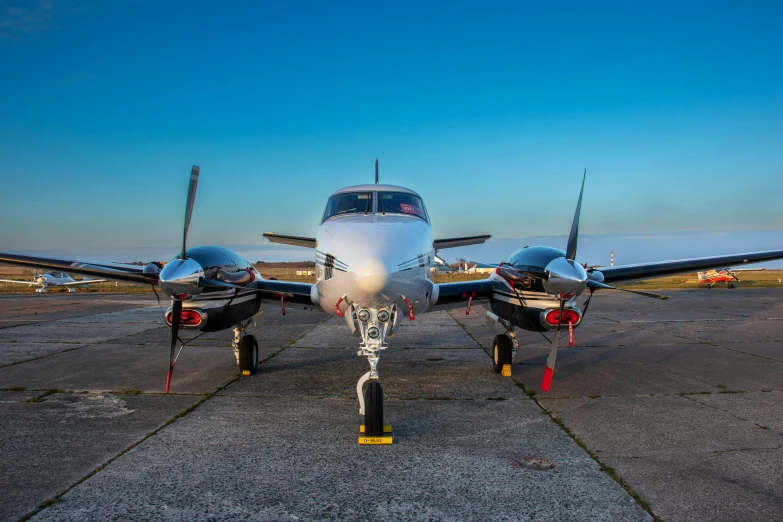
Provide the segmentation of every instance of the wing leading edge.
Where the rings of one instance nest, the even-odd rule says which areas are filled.
[[[49,269],[112,280],[141,284],[156,284],[158,280],[158,273],[144,273],[144,266],[69,259],[33,256],[5,253],[0,253],[0,262],[17,265]],[[91,283],[96,281],[92,279]],[[81,284],[87,283],[77,282]]]
[[[701,270],[728,267],[739,265],[775,260],[783,258],[783,249],[774,251],[767,251],[697,258],[690,259],[599,268],[597,269],[603,274],[605,283],[613,283],[673,275]]]
[[[442,249],[481,244],[492,237],[491,235],[479,235],[477,236],[470,236],[453,238],[435,239],[433,242],[433,246],[436,251]]]
[[[311,238],[277,234],[270,232],[265,232],[261,235],[273,243],[284,244],[308,248],[316,248],[317,242],[315,238]]]

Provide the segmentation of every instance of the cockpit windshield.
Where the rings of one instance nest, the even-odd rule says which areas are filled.
[[[380,192],[379,197],[378,212],[385,213],[397,213],[406,214],[420,218],[427,221],[427,215],[421,199],[417,196],[409,193],[399,192]]]
[[[329,198],[323,217],[322,222],[334,216],[343,214],[358,213],[371,213],[374,211],[373,206],[373,192],[350,192],[344,193],[336,194]]]

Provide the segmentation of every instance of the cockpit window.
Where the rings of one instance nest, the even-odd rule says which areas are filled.
[[[385,213],[398,213],[412,215],[427,221],[427,214],[421,199],[417,196],[412,194],[400,192],[381,192],[379,195],[379,203],[378,212]]]
[[[373,206],[373,192],[354,192],[349,193],[342,193],[334,195],[328,199],[322,222],[334,216],[343,214],[358,213],[371,213],[374,211]]]

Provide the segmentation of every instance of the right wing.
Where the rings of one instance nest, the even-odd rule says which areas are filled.
[[[263,232],[263,237],[267,238],[270,242],[310,248],[316,248],[316,239],[304,237],[285,235],[281,235],[269,232]]]
[[[646,263],[631,265],[597,268],[604,277],[603,283],[613,283],[658,277],[709,269],[728,267],[750,263],[771,261],[783,258],[783,250],[768,251],[707,257],[673,261]]]
[[[157,284],[158,278],[158,273],[144,273],[145,266],[102,262],[33,256],[5,253],[0,253],[0,262],[10,264],[55,270],[89,276],[100,277],[106,279],[141,284]]]
[[[0,279],[0,282],[12,283],[17,284],[24,284],[32,286],[34,285],[37,286],[42,286],[41,284],[36,281],[26,281],[10,280]]]

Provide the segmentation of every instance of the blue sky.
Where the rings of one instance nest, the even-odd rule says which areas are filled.
[[[588,169],[581,227],[587,261],[598,264],[612,248],[630,262],[783,247],[783,67],[782,3],[770,2],[560,3],[555,7],[523,2],[391,2],[235,2],[69,1],[2,0],[0,26],[0,251],[43,252],[124,260],[172,257],[178,249],[189,169],[195,162],[203,169],[189,243],[232,245],[252,259],[308,258],[309,252],[268,245],[259,235],[264,231],[313,236],[327,196],[340,186],[372,181],[374,158],[380,157],[382,181],[412,187],[424,196],[438,237],[490,232],[497,238],[485,247],[445,252],[447,258],[465,253],[495,262],[501,251],[536,242],[564,246],[584,167]]]

